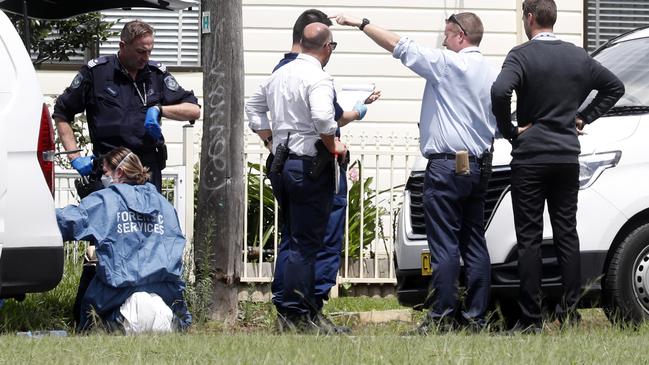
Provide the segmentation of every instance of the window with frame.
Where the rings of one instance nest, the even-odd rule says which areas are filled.
[[[586,33],[585,40],[585,47],[589,51],[593,51],[610,39],[636,28],[649,25],[649,7],[646,0],[585,0]]]
[[[196,7],[189,10],[173,11],[154,9],[112,10],[102,12],[105,22],[115,22],[111,30],[119,33],[126,22],[137,19],[147,22],[155,28],[155,40],[154,49],[151,56],[152,60],[163,62],[166,66],[200,66],[201,57],[200,52],[200,28],[199,9]],[[119,47],[119,35],[110,38],[100,46],[99,54],[103,55],[116,53]]]

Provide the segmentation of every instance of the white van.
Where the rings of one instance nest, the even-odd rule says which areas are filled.
[[[55,287],[61,279],[63,270],[63,244],[56,220],[54,206],[54,172],[53,153],[55,148],[53,125],[29,56],[22,41],[8,17],[0,11],[0,298],[23,298],[25,293],[46,291]]]

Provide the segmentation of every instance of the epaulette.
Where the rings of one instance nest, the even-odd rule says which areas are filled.
[[[148,65],[158,69],[163,73],[167,71],[166,68],[166,67],[162,62],[156,61],[151,61],[151,59],[148,63]]]
[[[87,66],[90,68],[92,68],[98,65],[107,63],[108,62],[108,58],[105,56],[101,56],[99,57],[88,61]]]

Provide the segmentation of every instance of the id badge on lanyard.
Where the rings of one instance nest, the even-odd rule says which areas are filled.
[[[144,82],[142,82],[143,89],[143,93],[141,92],[140,91],[135,81],[133,81],[133,85],[135,88],[142,104],[145,108],[147,105],[147,94],[146,83]]]

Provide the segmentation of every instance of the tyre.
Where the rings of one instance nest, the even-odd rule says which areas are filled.
[[[625,324],[636,325],[649,318],[649,224],[644,224],[631,232],[617,248],[612,257],[606,274],[602,296],[603,308],[608,318],[615,324]]]

